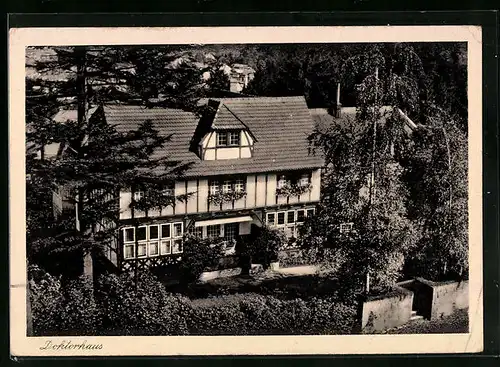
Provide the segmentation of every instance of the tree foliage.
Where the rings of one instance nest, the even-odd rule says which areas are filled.
[[[193,111],[201,94],[201,73],[188,59],[181,62],[172,70],[172,64],[181,54],[181,50],[167,50],[159,48],[109,47],[78,46],[53,48],[52,58],[36,61],[33,66],[41,77],[27,82],[28,163],[27,167],[28,201],[33,203],[29,209],[29,242],[41,249],[45,246],[47,250],[89,251],[116,236],[114,229],[118,213],[118,189],[123,188],[138,188],[145,185],[149,196],[134,204],[143,210],[159,205],[167,206],[177,199],[165,189],[189,166],[184,163],[168,161],[168,157],[154,157],[153,152],[169,142],[171,136],[160,135],[150,121],[143,121],[134,131],[122,132],[107,124],[100,108],[92,115],[88,112],[106,102],[132,102],[137,99]],[[75,219],[61,223],[35,222],[41,208],[47,208],[52,189],[62,186],[68,194],[70,201],[77,206],[77,222],[80,228],[75,228]],[[54,112],[62,108],[77,110],[76,118],[65,123],[57,123],[52,120]],[[44,159],[43,152],[46,145],[55,142],[65,151],[57,160]],[[63,77],[56,80],[43,77],[57,73]],[[37,149],[42,152],[40,161],[35,156]],[[162,198],[153,202],[147,198]],[[99,240],[94,236],[99,231]]]
[[[425,274],[431,278],[467,278],[468,262],[468,196],[467,137],[448,114],[440,108],[433,108],[433,114],[429,118],[430,123],[417,132],[414,138],[414,144],[406,157],[406,166],[405,181],[411,193],[408,204],[409,217],[420,227],[421,237],[417,249],[407,261],[407,270],[408,274]]]
[[[315,218],[306,222],[302,236],[302,246],[320,249],[319,254],[328,254],[334,248],[336,261],[340,263],[339,275],[359,281],[352,286],[359,288],[364,274],[370,275],[371,285],[385,287],[394,284],[401,276],[422,275],[438,279],[454,274],[463,274],[467,266],[467,211],[466,136],[460,123],[453,119],[445,108],[438,108],[427,102],[419,104],[419,86],[427,82],[422,63],[412,46],[396,45],[389,59],[378,45],[370,45],[363,52],[348,59],[344,65],[346,76],[351,71],[356,84],[357,112],[355,119],[343,119],[343,124],[335,124],[327,131],[316,131],[310,138],[313,145],[323,153],[327,164],[327,170],[323,177],[323,198]],[[412,134],[405,130],[401,109],[415,116],[425,114],[425,123]],[[340,230],[341,223],[353,223],[353,230],[346,233]]]
[[[366,77],[373,74],[374,67],[378,66],[380,77],[379,100],[388,106],[397,104],[414,118],[420,121],[425,119],[425,106],[431,104],[439,105],[446,110],[457,115],[456,122],[466,132],[467,103],[466,86],[467,73],[466,46],[461,43],[390,43],[382,44],[287,45],[248,46],[250,50],[245,51],[237,50],[234,57],[249,64],[257,70],[255,78],[244,92],[249,94],[274,96],[291,95],[304,95],[310,107],[331,107],[336,98],[336,82],[342,83],[341,101],[344,106],[358,106],[365,97],[363,91],[367,89],[358,90]]]

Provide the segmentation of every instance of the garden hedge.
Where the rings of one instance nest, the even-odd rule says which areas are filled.
[[[123,276],[109,275],[101,278],[94,292],[83,279],[62,286],[59,279],[46,275],[39,281],[33,279],[30,288],[30,296],[33,318],[34,335],[246,335],[327,334],[346,334],[351,332],[355,321],[355,306],[338,303],[329,298],[279,299],[271,295],[261,295],[253,293],[228,295],[206,299],[192,300],[186,297],[166,292],[164,286],[149,274],[142,274],[137,285],[130,278]]]

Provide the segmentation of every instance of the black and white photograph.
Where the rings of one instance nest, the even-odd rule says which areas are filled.
[[[390,336],[414,334],[449,336],[471,333],[471,216],[471,128],[481,135],[481,119],[474,128],[470,120],[470,44],[467,40],[291,42],[237,42],[135,42],[123,37],[121,44],[104,43],[43,44],[43,39],[24,46],[23,68],[24,119],[10,123],[23,131],[25,155],[17,169],[24,171],[25,243],[10,243],[26,252],[20,261],[25,279],[25,306],[20,303],[24,317],[24,336],[37,339],[40,352],[100,352],[106,346],[99,337],[153,337],[200,336],[209,337],[282,336]]]

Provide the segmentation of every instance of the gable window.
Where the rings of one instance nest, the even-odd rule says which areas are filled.
[[[233,146],[239,146],[240,144],[240,132],[229,132],[228,135],[228,141],[229,139],[228,145]]]
[[[221,132],[217,133],[217,145],[220,146],[226,146],[227,144],[227,133],[225,132]]]
[[[240,144],[240,131],[221,131],[217,132],[217,145],[222,147],[227,146],[239,146]]]

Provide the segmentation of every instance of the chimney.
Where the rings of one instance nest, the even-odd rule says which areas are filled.
[[[338,82],[337,85],[336,102],[333,109],[335,119],[336,118],[340,118],[341,116],[341,112],[342,106],[340,102],[340,82]]]

